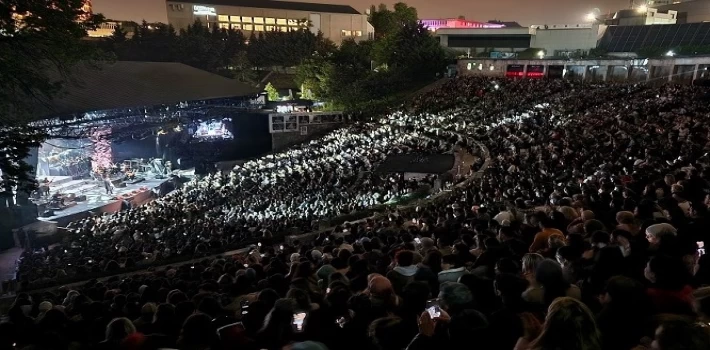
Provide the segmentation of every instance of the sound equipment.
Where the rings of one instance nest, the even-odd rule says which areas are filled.
[[[86,195],[79,195],[74,198],[74,201],[78,202],[82,202],[87,200],[87,199]]]
[[[145,181],[145,178],[143,177],[137,177],[132,180],[128,181],[129,184],[136,184]],[[158,178],[157,175],[156,178]]]
[[[124,188],[128,185],[124,182],[121,182],[119,183],[114,187],[119,188]]]
[[[52,210],[45,210],[42,214],[41,216],[44,217],[50,217],[55,215],[54,211]]]

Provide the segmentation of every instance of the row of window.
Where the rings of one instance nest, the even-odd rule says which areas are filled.
[[[248,16],[240,16],[218,15],[218,22],[245,23],[261,24],[274,25],[283,25],[294,26],[307,25],[307,21],[295,19],[275,18],[254,17]]]
[[[305,29],[303,28],[290,27],[284,26],[262,25],[230,23],[222,23],[218,23],[219,28],[226,29],[230,29],[249,31],[278,31],[285,32],[303,30]]]
[[[341,36],[346,37],[360,37],[364,34],[361,33],[363,32],[358,30],[357,31],[345,30],[341,30]]]

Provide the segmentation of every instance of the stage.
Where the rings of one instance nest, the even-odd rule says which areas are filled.
[[[136,183],[126,182],[119,182],[111,194],[107,194],[103,183],[90,179],[82,179],[74,180],[70,177],[63,176],[47,177],[52,183],[50,187],[50,193],[58,192],[67,195],[72,195],[78,200],[70,202],[68,207],[60,210],[52,210],[43,205],[38,205],[39,220],[57,227],[64,227],[70,222],[95,214],[107,212],[115,212],[121,210],[124,199],[133,207],[141,205],[160,195],[164,195],[173,187],[169,183],[170,177],[157,179],[153,176],[146,176],[144,180]],[[47,213],[52,215],[43,215],[48,210],[54,213]]]

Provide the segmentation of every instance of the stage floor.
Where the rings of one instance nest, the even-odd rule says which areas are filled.
[[[113,194],[106,194],[104,185],[92,180],[76,180],[65,182],[65,186],[73,182],[84,182],[78,183],[77,194],[86,195],[86,201],[76,202],[76,205],[60,210],[55,210],[53,216],[45,217],[38,217],[38,220],[48,222],[56,222],[58,226],[62,227],[71,222],[84,216],[88,216],[88,212],[112,212],[120,210],[122,199],[128,199],[133,206],[141,205],[154,196],[153,192],[157,193],[159,188],[171,178],[157,179],[152,178],[147,178],[143,181],[135,184],[126,183],[126,187],[118,187],[114,189]],[[55,188],[53,186],[50,193],[56,193]],[[70,190],[67,193],[75,192]]]

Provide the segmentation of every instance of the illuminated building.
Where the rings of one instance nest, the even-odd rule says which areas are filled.
[[[596,47],[600,29],[600,25],[587,23],[569,24],[535,25],[527,27],[508,25],[499,22],[487,23],[458,20],[452,20],[442,27],[443,22],[435,22],[430,24],[430,28],[434,28],[434,35],[438,37],[442,46],[465,52],[469,56],[480,56],[484,54],[492,58],[511,58],[524,51],[538,49],[535,53],[536,58],[556,57],[564,57],[583,54]],[[542,57],[538,57],[539,51],[543,53]]]
[[[614,13],[613,17],[604,21],[608,25],[646,25],[669,24],[673,24],[677,23],[678,17],[678,11],[668,10],[661,11],[655,8],[639,7],[641,8],[627,9],[621,10]]]
[[[263,0],[206,0],[202,3],[188,0],[166,0],[168,22],[178,30],[185,29],[198,20],[210,28],[215,27],[240,30],[248,36],[253,32],[278,31],[284,32],[307,29],[315,33],[321,32],[324,36],[337,44],[341,43],[344,39],[351,38],[357,41],[366,40],[374,36],[374,29],[367,19],[367,15],[359,12],[350,6],[343,5]]]
[[[675,1],[671,4],[656,7],[660,11],[676,11],[678,14],[676,23],[680,24],[687,23],[691,23],[710,22],[710,0],[695,0],[691,1],[685,1],[679,2]]]
[[[419,22],[433,32],[442,28],[501,28],[507,27],[503,24],[499,24],[479,22],[462,19],[424,19]]]

